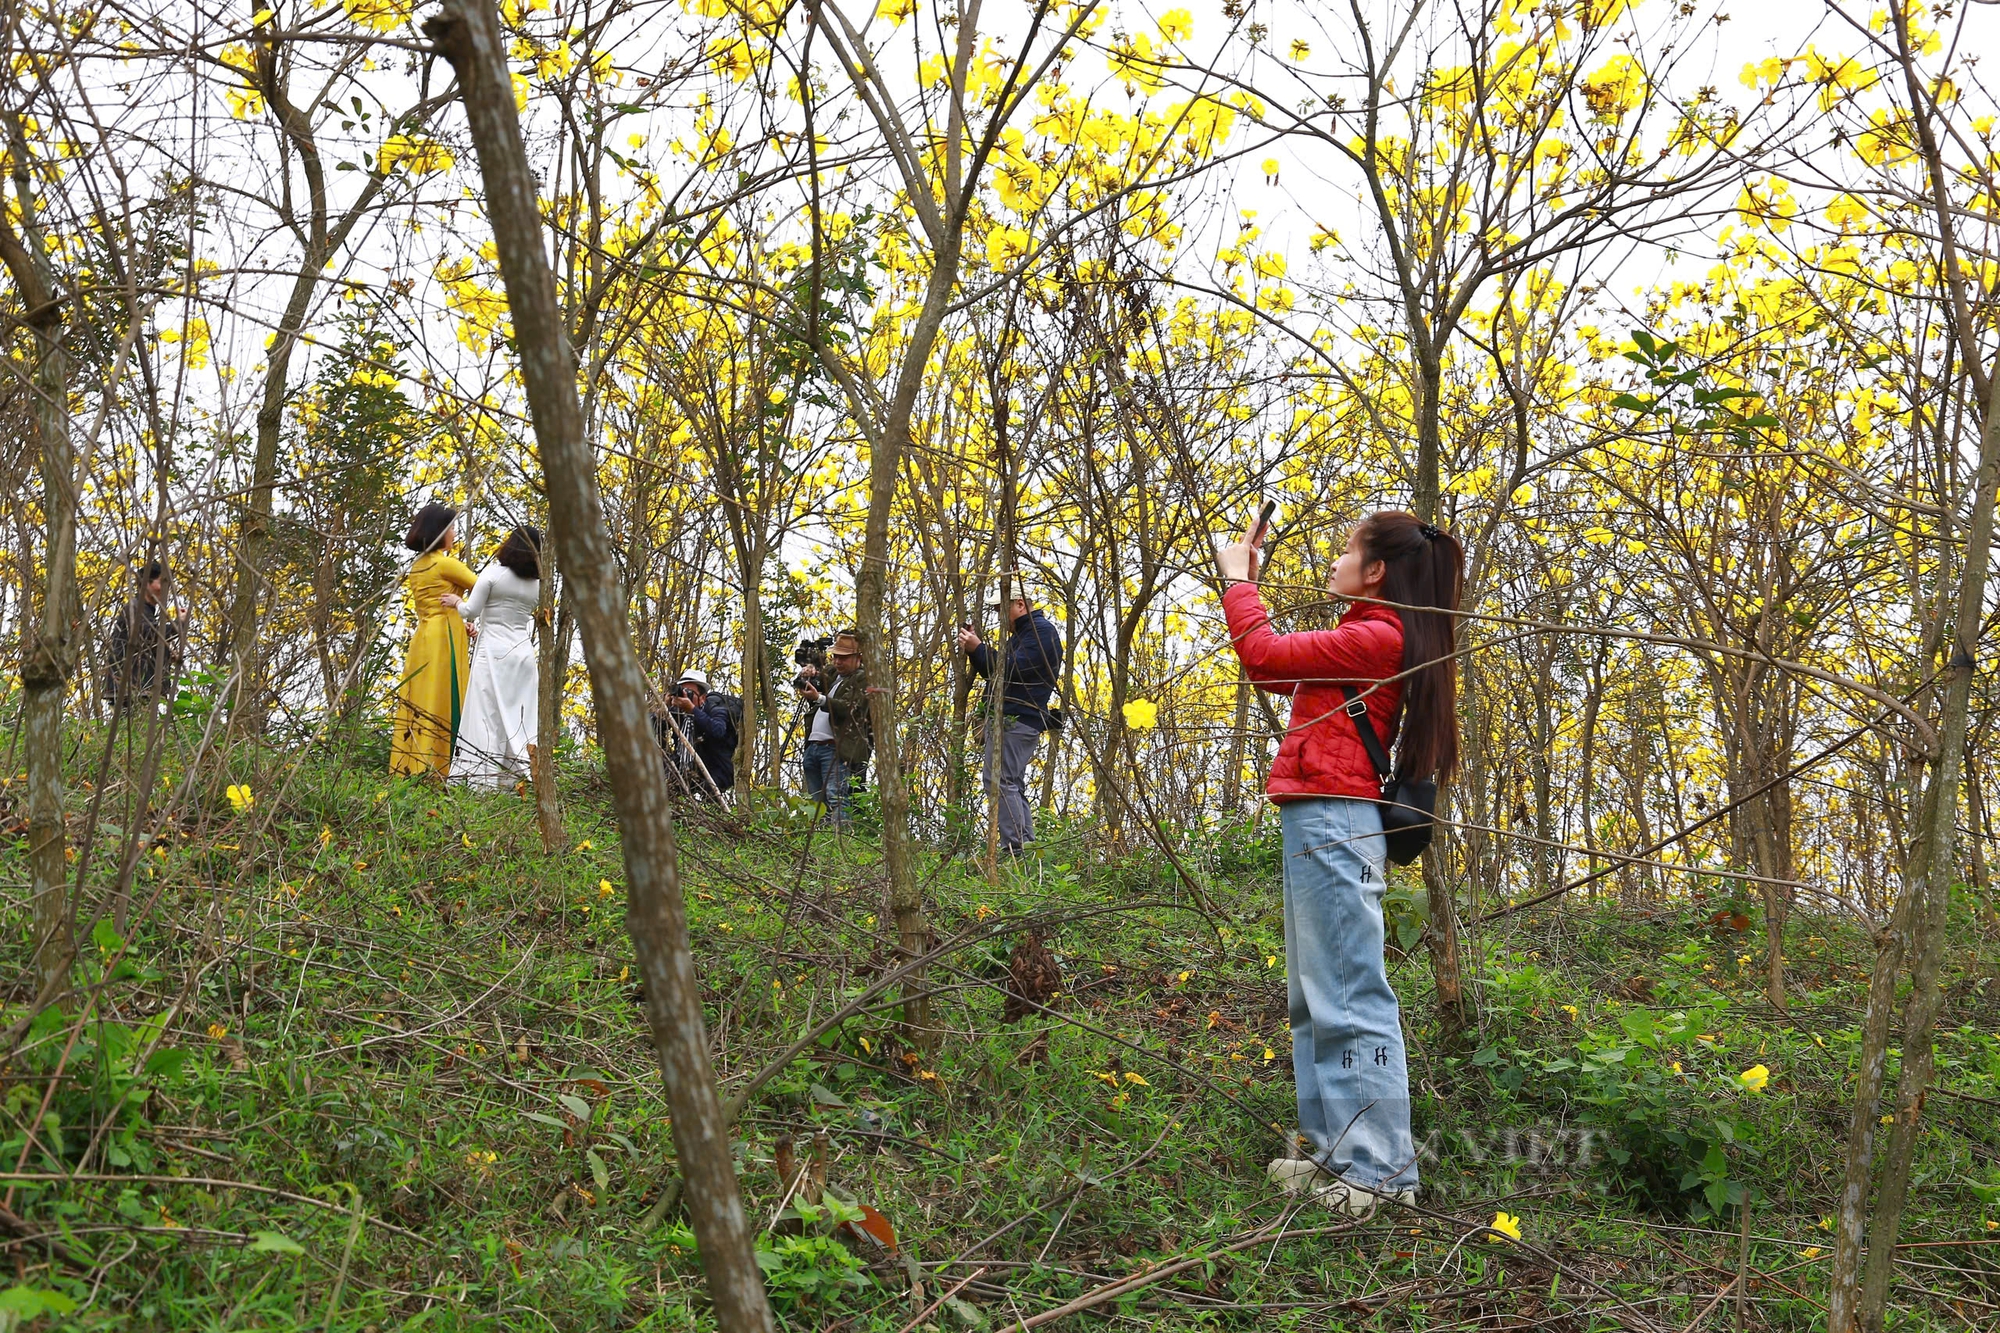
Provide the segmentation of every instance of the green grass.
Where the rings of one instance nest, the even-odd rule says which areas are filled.
[[[1733,1278],[1746,1196],[1755,1325],[1817,1327],[1863,981],[1864,941],[1834,920],[1799,915],[1792,942],[1799,1000],[1782,1016],[1761,1000],[1750,945],[1696,900],[1642,916],[1579,904],[1476,937],[1481,1033],[1451,1053],[1435,1042],[1423,947],[1391,961],[1410,1033],[1424,1207],[1349,1225],[1274,1196],[1261,1175],[1293,1107],[1272,820],[1181,847],[1218,915],[1205,917],[1157,852],[1105,858],[1082,828],[1050,837],[1041,858],[989,884],[974,861],[927,854],[922,868],[938,941],[957,943],[931,975],[943,1040],[934,1054],[913,1048],[881,1004],[843,1024],[760,1089],[739,1127],[740,1182],[759,1232],[778,1215],[777,1142],[788,1135],[803,1158],[824,1130],[831,1201],[783,1216],[762,1245],[771,1289],[787,1328],[900,1329],[913,1318],[912,1273],[931,1298],[983,1267],[933,1326],[1007,1326],[1151,1267],[1196,1261],[1083,1317],[1151,1328],[1685,1328]],[[248,754],[182,790],[171,834],[139,858],[129,939],[104,926],[83,943],[77,998],[41,1019],[0,1075],[6,1171],[74,1178],[9,1181],[8,1207],[44,1240],[14,1247],[11,1302],[53,1304],[37,1328],[683,1328],[707,1322],[697,1257],[682,1219],[639,1225],[672,1169],[672,1140],[622,923],[619,846],[600,772],[578,755],[563,773],[569,849],[543,855],[529,804],[391,781],[367,751]],[[862,992],[891,961],[883,871],[872,838],[806,837],[802,811],[776,804],[732,824],[684,822],[682,867],[708,1020],[725,1097],[806,1030]],[[1989,1327],[2000,1307],[1999,981],[1968,910],[1955,925],[1941,1080],[1930,1103],[1897,1303],[1901,1328]],[[1043,929],[1066,974],[1051,1015],[1001,1022],[1007,952],[1025,922]],[[76,810],[103,796],[83,918],[108,896],[130,798],[118,759]],[[838,1222],[864,1204],[894,1228],[895,1254]],[[26,974],[26,919],[17,906],[5,944],[8,974]],[[0,854],[9,900],[26,896],[19,835]],[[1520,1246],[1482,1230],[1499,1210],[1520,1217]],[[222,793],[233,781],[257,794],[241,812]],[[1761,1063],[1770,1083],[1752,1093],[1737,1076]]]

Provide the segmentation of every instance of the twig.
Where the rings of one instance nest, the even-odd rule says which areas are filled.
[[[264,1194],[338,1213],[350,1214],[349,1208],[305,1195],[246,1181],[203,1177],[99,1173],[75,1174],[15,1171],[0,1173],[0,1180],[15,1182],[71,1183],[81,1181],[112,1183],[142,1183],[199,1186],[224,1189],[235,1189]],[[366,1220],[375,1226],[435,1248],[437,1243],[421,1235],[370,1216]]]
[[[911,1333],[928,1317],[942,1306],[970,1283],[984,1274],[988,1268],[981,1266],[940,1296],[899,1330],[898,1333]]]

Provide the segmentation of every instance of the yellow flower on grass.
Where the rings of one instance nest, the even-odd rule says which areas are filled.
[[[1144,730],[1153,729],[1157,723],[1157,705],[1152,701],[1144,699],[1135,699],[1127,702],[1122,706],[1121,712],[1126,726],[1134,730]]]
[[[601,898],[610,898],[615,892],[614,888],[608,880],[601,879],[599,885],[599,893]]]
[[[232,806],[239,813],[254,807],[255,799],[252,790],[247,784],[230,784],[225,791],[225,795]]]
[[[1521,1240],[1522,1236],[1519,1218],[1504,1211],[1497,1211],[1488,1229],[1516,1241]],[[1489,1235],[1489,1242],[1494,1239]]]
[[[1812,1260],[1816,1259],[1822,1255],[1823,1251],[1819,1246],[1809,1246],[1800,1251],[1801,1257],[1808,1260]]]
[[[1769,1082],[1770,1072],[1764,1064],[1757,1064],[1743,1071],[1737,1077],[1737,1081],[1747,1091],[1754,1093],[1762,1092]]]
[[[587,839],[578,844],[574,850],[577,852],[583,852],[591,850],[593,845],[591,841]]]
[[[228,1027],[219,1023],[211,1023],[206,1030],[209,1037],[214,1040],[219,1041],[223,1040],[228,1035]]]
[[[1134,1072],[1126,1071],[1123,1076],[1124,1080],[1127,1084],[1145,1087],[1150,1086],[1145,1078]]]

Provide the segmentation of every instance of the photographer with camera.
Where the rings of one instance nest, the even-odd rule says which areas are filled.
[[[1026,773],[1042,732],[1060,728],[1061,716],[1048,705],[1057,684],[1064,654],[1059,629],[1024,596],[1015,596],[1005,607],[1010,632],[1003,653],[985,645],[970,623],[960,626],[958,645],[968,653],[971,668],[988,682],[982,713],[986,717],[984,741],[985,785],[997,802],[1000,840],[1004,854],[1016,857],[1033,837],[1032,809],[1026,794]]]
[[[807,796],[825,806],[829,820],[838,829],[851,820],[853,789],[862,782],[872,751],[872,730],[868,707],[868,688],[857,636],[845,630],[829,640],[831,678],[821,690],[821,673],[814,667],[804,667],[793,683],[808,706],[809,729],[802,757],[802,773]]]
[[[695,672],[684,673],[666,699],[669,711],[666,716],[655,715],[654,722],[671,776],[677,773],[686,789],[699,800],[718,800],[734,788],[734,757],[738,742],[737,724],[742,704],[732,696],[709,690],[706,678]]]

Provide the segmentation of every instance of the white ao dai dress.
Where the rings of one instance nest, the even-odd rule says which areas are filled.
[[[528,747],[537,740],[538,666],[532,625],[539,602],[539,580],[524,578],[496,562],[484,569],[458,609],[465,620],[478,626],[449,780],[482,791],[500,791],[529,776]]]

